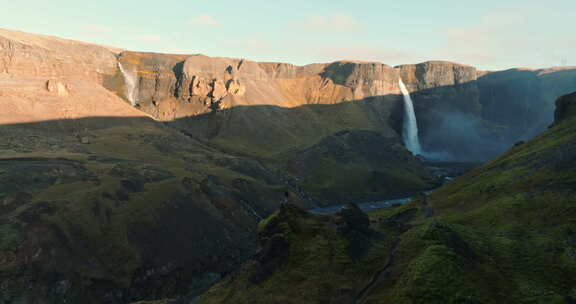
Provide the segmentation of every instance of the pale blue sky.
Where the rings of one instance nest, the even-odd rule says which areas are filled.
[[[266,1],[168,0],[160,1],[62,0],[14,1],[3,2],[0,14],[0,27],[104,44],[133,50],[184,53],[201,53],[213,56],[238,57],[261,61],[279,61],[303,64],[334,61],[340,59],[373,60],[393,65],[431,60],[447,60],[473,65],[483,69],[501,69],[520,66],[535,67],[558,66],[565,59],[569,65],[576,65],[576,0],[535,1],[531,0],[459,0],[402,0],[394,1],[374,0],[338,1],[312,0]]]

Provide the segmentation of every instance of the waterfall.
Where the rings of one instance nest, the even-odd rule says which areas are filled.
[[[125,82],[126,90],[126,94],[125,92],[126,97],[131,104],[132,106],[136,106],[137,102],[136,100],[137,98],[136,96],[138,92],[137,84],[135,75],[126,71],[123,66],[122,63],[118,62],[118,65],[120,70],[123,75]]]
[[[403,133],[403,140],[406,147],[409,150],[415,155],[422,153],[418,135],[418,128],[412,100],[408,91],[402,80],[403,79],[399,79],[399,85],[403,96],[404,106]]]

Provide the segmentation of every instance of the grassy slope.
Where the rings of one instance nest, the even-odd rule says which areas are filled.
[[[361,294],[357,303],[563,303],[576,295],[576,116],[556,125],[534,140],[515,147],[499,158],[454,181],[431,195],[427,200],[427,205],[420,199],[401,207],[371,214],[373,228],[388,236],[382,240],[375,240],[367,257],[354,261],[344,252],[322,244],[337,244],[347,246],[341,235],[336,234],[326,219],[312,221],[292,239],[289,261],[264,282],[252,285],[243,276],[243,271],[219,284],[203,297],[202,303],[351,303],[374,274],[392,257],[391,265],[366,294]],[[397,247],[392,246],[396,239],[399,243]]]
[[[168,228],[171,224],[161,223],[162,216],[171,209],[170,204],[185,204],[178,208],[196,208],[196,213],[203,212],[205,219],[190,219],[190,225],[204,225],[202,230],[188,232],[196,238],[188,241],[198,243],[199,249],[195,251],[199,263],[214,268],[205,261],[224,254],[215,252],[202,252],[203,233],[225,229],[233,230],[239,242],[246,242],[237,236],[249,233],[257,220],[244,203],[261,214],[269,213],[276,208],[275,203],[266,205],[262,201],[250,199],[252,195],[273,203],[280,200],[286,188],[279,184],[267,184],[262,180],[243,174],[228,165],[240,159],[209,148],[173,131],[151,123],[131,126],[127,125],[90,131],[90,144],[80,144],[76,138],[65,133],[57,136],[60,146],[53,151],[39,143],[32,151],[4,153],[0,159],[0,181],[4,183],[19,182],[22,186],[0,187],[0,300],[15,300],[28,288],[59,284],[51,275],[56,272],[58,280],[69,279],[75,293],[84,301],[87,294],[98,294],[97,281],[104,282],[113,288],[126,288],[137,275],[135,271],[144,266],[142,258],[150,254],[135,244],[131,229],[138,226],[150,232]],[[130,190],[121,183],[126,180],[137,182],[147,178],[146,174],[152,175],[138,190]],[[42,131],[12,128],[11,133],[35,134],[47,141]],[[30,158],[41,164],[40,171],[31,171]],[[41,184],[38,179],[55,177],[53,182]],[[246,254],[246,247],[253,246],[247,242],[237,247]],[[244,181],[247,189],[237,188],[238,181]],[[176,292],[168,287],[157,294]],[[206,182],[209,176],[217,176],[214,183]],[[176,230],[163,237],[170,238],[171,233],[179,234],[187,232]],[[169,251],[177,252],[183,248],[164,248]],[[70,163],[82,169],[72,171]],[[55,164],[55,159],[61,159],[64,165]],[[186,187],[182,182],[186,179],[191,180]],[[238,195],[246,201],[240,204]],[[127,198],[119,198],[119,191]],[[56,131],[45,136],[56,136]],[[30,284],[30,278],[38,281]]]

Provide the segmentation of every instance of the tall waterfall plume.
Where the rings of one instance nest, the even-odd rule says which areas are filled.
[[[118,65],[121,72],[123,76],[125,81],[126,91],[125,93],[126,97],[131,104],[132,106],[136,106],[137,102],[137,96],[138,90],[136,81],[136,76],[129,72],[125,70],[122,64],[123,63],[118,62]]]
[[[405,145],[413,154],[417,155],[422,153],[418,133],[418,129],[416,117],[412,100],[408,91],[405,85],[401,79],[399,79],[399,84],[401,91],[403,95],[404,107],[403,132],[403,140]]]

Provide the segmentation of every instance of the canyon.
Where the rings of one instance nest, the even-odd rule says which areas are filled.
[[[0,29],[0,289],[0,303],[56,303],[61,300],[86,303],[118,303],[197,295],[234,270],[258,249],[257,223],[277,210],[281,202],[286,200],[303,209],[346,203],[399,198],[438,187],[442,180],[422,161],[422,157],[441,161],[484,162],[545,130],[554,120],[554,99],[576,89],[576,68],[520,69],[490,72],[455,63],[436,61],[392,67],[378,62],[342,61],[301,66],[284,63],[256,62],[244,59],[209,57],[201,54],[181,55],[146,53]],[[404,145],[404,96],[399,83],[403,82],[412,101],[423,155],[413,155]]]

